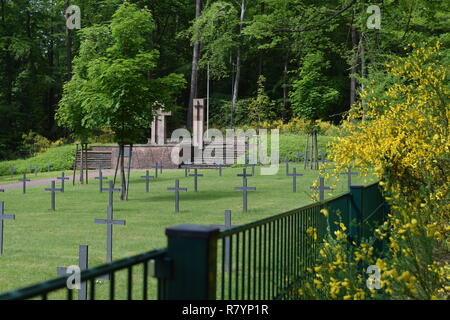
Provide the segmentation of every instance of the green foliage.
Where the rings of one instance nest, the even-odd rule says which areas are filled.
[[[269,121],[275,119],[275,114],[274,110],[275,108],[275,104],[269,97],[266,93],[264,85],[266,79],[262,74],[258,80],[258,87],[257,96],[251,100],[248,105],[247,114],[248,120],[251,124],[258,125],[263,121]]]
[[[210,74],[213,79],[220,79],[228,75],[228,63],[232,50],[236,48],[238,39],[236,33],[239,23],[238,12],[232,4],[222,1],[218,1],[213,3],[208,7],[204,9],[201,16],[193,22],[193,26],[187,31],[191,36],[192,43],[201,42],[203,46],[202,48],[203,54],[199,65],[204,69],[210,63]]]
[[[14,160],[8,161],[4,161],[0,162],[0,176],[10,175],[9,169],[13,167],[16,168],[16,173],[20,174],[30,172],[29,166],[39,167],[41,171],[47,171],[47,164],[52,164],[51,171],[62,170],[68,170],[72,169],[75,153],[75,146],[71,145],[66,145],[49,149],[47,152],[43,153],[31,158],[27,159]]]
[[[150,77],[151,71],[156,68],[160,53],[156,49],[152,49],[151,34],[155,27],[150,11],[144,9],[140,10],[134,5],[126,3],[116,11],[109,26],[96,26],[83,30],[83,41],[81,45],[80,54],[74,62],[74,68],[75,72],[73,78],[64,88],[64,93],[57,116],[59,124],[71,129],[78,138],[85,141],[93,130],[101,128],[110,128],[114,134],[115,141],[121,144],[126,143],[136,143],[144,136],[153,117],[152,110],[157,109],[163,104],[168,110],[175,105],[173,96],[184,87],[185,81],[182,75],[172,74],[162,78]],[[92,49],[92,41],[96,44]]]
[[[339,92],[328,84],[328,80],[323,73],[329,69],[330,63],[325,59],[324,54],[320,52],[307,54],[304,60],[303,65],[299,73],[298,80],[293,81],[293,89],[290,94],[292,104],[293,112],[295,116],[312,120],[318,120],[326,117],[331,106],[339,100]]]

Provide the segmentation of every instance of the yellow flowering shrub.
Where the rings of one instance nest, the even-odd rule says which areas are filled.
[[[360,94],[365,103],[352,109],[343,125],[344,136],[340,137],[330,146],[337,176],[349,166],[358,166],[363,175],[373,175],[378,178],[391,209],[386,222],[375,230],[375,237],[386,242],[386,249],[382,257],[374,256],[373,242],[367,241],[359,245],[350,242],[342,229],[333,237],[329,236],[324,243],[317,265],[322,267],[316,276],[320,273],[321,287],[308,284],[309,290],[304,290],[305,297],[337,299],[448,299],[450,286],[450,239],[450,137],[449,127],[450,111],[449,66],[444,63],[442,45],[438,43],[430,47],[413,47],[411,53],[387,65],[387,71],[395,80],[395,84],[385,90],[383,95],[374,95],[375,82]],[[367,275],[364,268],[370,265],[377,265],[381,271],[381,289],[368,289],[366,285]],[[350,254],[347,261],[342,262],[345,253]],[[350,285],[343,286],[347,278]]]

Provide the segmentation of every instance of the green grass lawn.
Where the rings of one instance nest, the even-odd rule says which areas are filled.
[[[242,212],[242,192],[234,191],[234,187],[241,186],[243,180],[235,175],[243,170],[239,168],[223,169],[223,176],[219,178],[217,170],[200,170],[204,177],[199,178],[199,193],[194,193],[193,188],[194,181],[192,177],[185,178],[183,170],[166,171],[155,181],[151,181],[150,193],[145,193],[145,180],[139,179],[140,173],[133,173],[130,185],[129,201],[125,202],[118,201],[118,194],[114,194],[114,219],[126,219],[126,226],[114,226],[114,236],[113,256],[114,260],[156,249],[166,247],[165,228],[181,224],[223,224],[224,210],[229,209],[233,212],[232,221],[234,225],[244,224],[270,216],[311,203],[312,192],[308,188],[318,176],[318,172],[306,171],[299,163],[297,171],[305,175],[298,179],[297,193],[292,193],[292,177],[285,177],[285,167],[281,166],[277,176],[260,176],[258,167],[255,177],[249,178],[248,185],[257,188],[257,192],[250,192],[248,202],[249,210],[246,214]],[[106,258],[105,245],[106,226],[93,223],[95,218],[105,218],[108,194],[98,192],[98,181],[90,179],[88,185],[78,185],[66,184],[66,193],[56,193],[56,212],[50,211],[50,193],[43,190],[44,186],[27,189],[27,194],[23,195],[21,189],[9,190],[0,194],[0,200],[5,202],[6,214],[15,214],[16,221],[5,220],[4,239],[4,255],[0,257],[0,293],[57,277],[56,267],[78,264],[78,245],[83,244],[89,245],[89,263],[91,267],[103,264]],[[165,191],[169,187],[173,187],[176,178],[180,179],[180,187],[188,187],[188,192],[180,195],[180,213],[174,213],[174,192]],[[346,192],[346,179],[342,179],[333,192],[327,194],[327,197]],[[365,184],[372,182],[355,176],[354,183]],[[101,286],[109,287],[104,282]]]

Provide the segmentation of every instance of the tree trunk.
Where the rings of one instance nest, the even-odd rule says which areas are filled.
[[[353,50],[357,51],[353,53],[351,68],[351,74],[354,75],[357,73],[357,60],[358,62],[357,56],[358,58],[357,48],[358,44],[357,39],[357,32],[356,27],[352,24],[351,30],[352,44]],[[356,102],[356,88],[357,84],[356,79],[353,75],[351,78],[350,99],[350,108],[352,108]]]
[[[286,119],[288,119],[288,83],[287,85],[288,79],[288,66],[289,56],[287,52],[286,54],[284,63],[283,82],[283,98],[284,108],[283,112],[285,120]]]
[[[79,144],[81,145],[80,164],[80,183],[83,184],[84,182],[84,150],[84,145],[83,143]]]
[[[236,65],[236,75],[234,81],[233,91],[232,102],[232,113],[233,115],[236,109],[236,106],[239,93],[239,86],[241,70],[241,52],[240,45],[237,50]],[[241,7],[240,19],[239,32],[241,33],[243,28],[243,24],[244,20],[246,7],[245,4],[245,0],[242,0]]]
[[[198,77],[199,67],[198,67],[200,56],[200,43],[196,42],[193,47],[193,52],[192,67],[191,78],[190,95],[188,107],[187,121],[187,125],[188,129],[192,129],[193,115],[193,99],[197,98],[198,90]],[[195,17],[197,18],[200,16],[201,12],[202,0],[196,0],[196,12]]]
[[[66,25],[66,42],[67,68],[67,79],[70,80],[72,76],[72,45],[73,41],[72,36],[72,30],[70,30]],[[65,12],[66,10],[70,5],[70,0],[65,0],[65,4],[64,8]]]

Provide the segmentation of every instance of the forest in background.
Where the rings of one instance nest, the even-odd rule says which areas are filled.
[[[288,123],[293,117],[317,119],[339,123],[344,115],[357,100],[357,92],[368,83],[376,80],[380,89],[389,86],[389,80],[384,71],[384,64],[397,56],[403,56],[408,44],[440,40],[446,48],[449,44],[449,2],[444,0],[433,1],[419,0],[406,1],[320,0],[239,0],[223,1],[189,0],[129,0],[141,8],[147,7],[151,11],[155,26],[149,44],[160,53],[157,67],[152,70],[152,77],[162,77],[171,73],[183,74],[188,84],[176,101],[178,108],[169,121],[172,128],[184,127],[189,121],[192,98],[205,98],[209,65],[211,117],[212,124],[219,127],[252,125],[259,122],[281,120]],[[61,98],[64,83],[71,78],[73,58],[78,55],[80,47],[80,30],[66,31],[64,12],[69,5],[77,5],[81,8],[81,28],[108,23],[123,0],[1,0],[0,33],[0,159],[12,159],[27,156],[26,146],[30,139],[30,130],[52,141],[70,138],[70,132],[57,126],[54,116]],[[381,10],[381,28],[372,30],[366,27],[371,14],[366,11],[370,5],[378,5]]]

